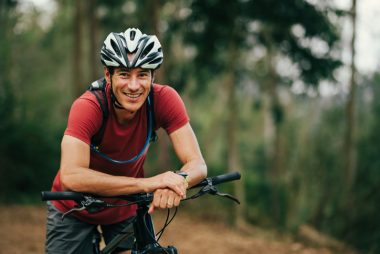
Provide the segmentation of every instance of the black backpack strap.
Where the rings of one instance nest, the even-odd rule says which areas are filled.
[[[102,111],[102,122],[101,126],[97,132],[92,138],[91,141],[91,145],[95,148],[97,149],[101,142],[103,137],[106,126],[109,113],[107,96],[106,93],[106,82],[105,78],[101,78],[101,79],[95,81],[91,83],[88,89],[91,93],[93,93],[98,101]]]
[[[148,106],[147,113],[147,117],[149,117],[149,112],[151,112],[152,116],[152,133],[150,139],[150,143],[151,143],[155,142],[158,138],[157,133],[154,131],[156,126],[155,116],[154,107],[154,92],[153,83],[152,85],[148,96],[150,101],[150,102]]]

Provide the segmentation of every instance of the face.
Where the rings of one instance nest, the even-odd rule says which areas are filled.
[[[114,72],[112,76],[112,86],[113,92],[117,99],[120,104],[129,112],[133,113],[140,109],[148,96],[150,90],[152,78],[152,74],[150,70],[143,69],[139,68],[128,69],[124,68],[115,68]],[[108,83],[110,81],[111,76],[109,72],[105,67],[105,75]]]

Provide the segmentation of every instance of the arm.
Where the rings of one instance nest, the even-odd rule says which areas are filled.
[[[198,183],[202,180],[207,176],[207,167],[204,160],[199,147],[198,142],[194,133],[189,123],[170,134],[170,139],[172,143],[177,156],[183,164],[180,170],[186,172],[188,175],[188,181],[190,187]]]
[[[185,196],[182,177],[171,172],[167,172],[150,178],[136,178],[120,176],[115,176],[96,171],[89,168],[90,156],[90,148],[88,144],[72,136],[64,135],[61,145],[61,158],[60,173],[62,189],[82,192],[93,193],[106,196],[110,196],[142,192],[151,192],[159,188],[168,188],[174,191],[181,196]]]
[[[183,164],[180,170],[188,174],[188,186],[192,186],[196,184],[202,180],[207,176],[207,167],[204,160],[199,147],[197,140],[193,131],[189,123],[186,124],[186,125],[175,131],[169,135],[171,142],[178,157]],[[150,205],[149,213],[152,213],[154,211],[155,207],[163,209],[167,208],[171,208],[180,204],[181,197],[176,194],[171,190],[166,188],[156,190],[154,194],[154,199],[151,206]]]

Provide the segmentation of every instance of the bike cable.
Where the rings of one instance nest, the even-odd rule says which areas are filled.
[[[172,222],[176,215],[178,210],[178,207],[175,207],[175,209],[174,213],[170,219],[169,220],[170,214],[170,209],[168,209],[166,219],[164,225],[160,231],[156,233],[157,241],[159,241],[165,230],[171,222]]]
[[[145,216],[142,218],[144,219],[144,223],[143,223],[146,228],[146,230],[150,235],[151,238],[156,240],[155,241],[155,242],[161,249],[163,251],[167,254],[171,254],[169,253],[168,253],[166,249],[162,246],[161,245],[158,241],[160,239],[156,239],[155,235],[150,232],[150,231],[145,220]],[[167,227],[167,225],[164,225],[163,229]],[[162,230],[161,228],[160,233]],[[170,210],[169,208],[168,210]]]

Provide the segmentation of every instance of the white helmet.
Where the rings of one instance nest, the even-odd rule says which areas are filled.
[[[163,63],[163,54],[161,45],[156,36],[143,34],[138,28],[129,28],[123,33],[110,33],[105,40],[100,53],[101,55],[101,62],[108,67],[120,67],[133,68],[140,67],[144,69],[156,69]],[[128,54],[132,54],[132,58],[128,61]]]

